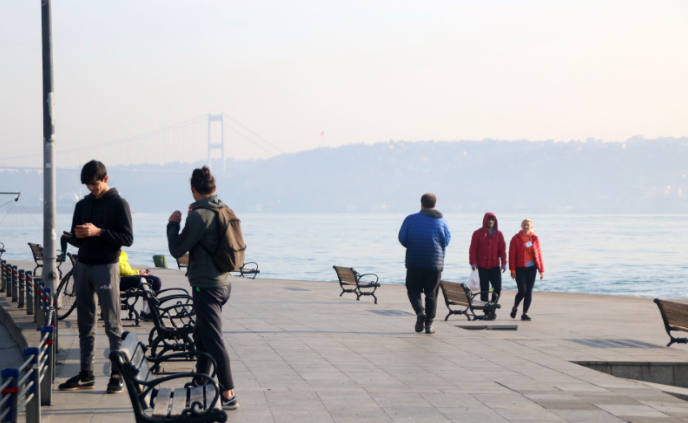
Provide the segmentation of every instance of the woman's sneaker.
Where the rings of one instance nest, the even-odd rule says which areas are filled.
[[[62,391],[92,390],[95,386],[95,377],[89,377],[91,378],[83,377],[80,372],[78,375],[69,379],[62,384],[58,385],[58,389]]]
[[[521,320],[526,321],[532,321],[532,318],[526,314],[524,314],[521,316]]]
[[[149,322],[153,320],[152,318],[152,314],[150,313],[141,312],[140,315],[140,319],[145,322]]]
[[[233,410],[238,408],[239,406],[236,396],[232,396],[231,398],[227,399],[225,399],[222,395],[221,397],[222,405],[222,409],[225,410]]]
[[[419,333],[423,331],[426,321],[426,315],[422,312],[418,314],[417,315],[417,321],[415,325],[415,331]]]
[[[511,313],[510,312],[510,317],[513,319],[515,319],[518,311],[519,310],[515,307],[513,307]]]

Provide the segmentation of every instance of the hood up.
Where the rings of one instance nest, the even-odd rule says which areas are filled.
[[[496,215],[493,213],[489,212],[484,215],[483,224],[483,230],[484,228],[487,233],[488,229],[487,226],[487,222],[490,217],[493,217],[495,220],[495,224],[494,226],[495,232],[498,231],[498,221]]]

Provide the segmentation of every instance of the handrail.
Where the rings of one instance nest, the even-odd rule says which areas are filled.
[[[20,269],[4,260],[0,260],[0,292],[5,292],[12,302],[17,302],[19,308],[26,307],[27,314],[33,314],[37,323],[37,329],[41,331],[41,337],[37,346],[23,349],[26,360],[17,368],[7,368],[2,370],[2,384],[0,384],[0,423],[17,423],[19,414],[24,411],[26,423],[41,423],[41,405],[52,405],[52,383],[54,382],[58,333],[56,299],[51,289],[45,288],[39,277],[34,279],[31,272]]]

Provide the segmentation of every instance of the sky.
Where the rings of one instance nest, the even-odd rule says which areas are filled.
[[[688,136],[688,1],[624,1],[389,0],[341,1],[127,0],[109,1],[61,0],[52,3],[55,95],[56,145],[63,158],[90,145],[119,140],[198,119],[187,128],[194,136],[177,132],[154,141],[145,137],[109,149],[87,150],[85,154],[120,155],[118,161],[149,160],[169,145],[169,156],[189,159],[206,156],[207,114],[225,114],[252,132],[253,145],[231,128],[226,128],[227,157],[247,159],[328,146],[385,141],[515,139],[568,141],[592,138],[618,142],[638,135],[646,138]],[[40,1],[0,0],[0,160],[1,165],[39,160],[42,148]],[[35,155],[33,159],[7,159]]]

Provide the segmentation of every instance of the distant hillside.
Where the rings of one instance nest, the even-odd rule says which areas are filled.
[[[256,161],[227,161],[227,175],[218,177],[219,195],[238,211],[291,212],[407,212],[418,207],[419,197],[425,192],[435,192],[439,199],[438,208],[447,212],[479,212],[490,210],[497,212],[542,212],[687,213],[688,138],[646,140],[638,138],[621,143],[595,141],[562,143],[517,141],[395,142],[318,149]],[[110,170],[112,182],[127,198],[135,212],[166,212],[183,207],[191,201],[188,184],[192,163],[114,168]],[[34,172],[2,172],[2,189],[19,189],[40,194],[41,176]],[[63,200],[73,198],[79,190],[78,170],[60,170],[58,174],[58,191]]]

